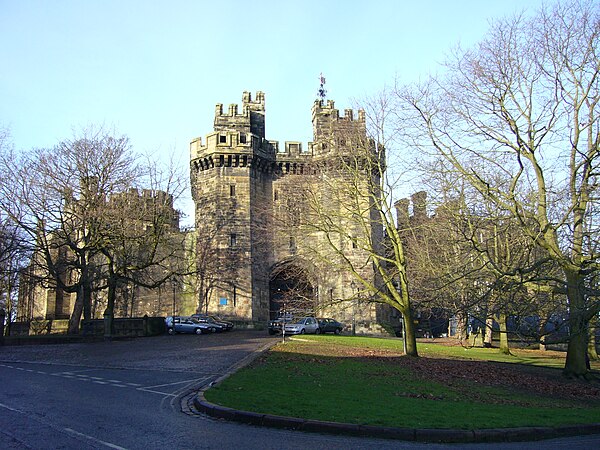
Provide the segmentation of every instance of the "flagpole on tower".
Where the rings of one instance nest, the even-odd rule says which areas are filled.
[[[325,78],[321,72],[319,79],[320,83],[320,86],[317,95],[320,100],[324,100],[326,96],[327,92],[325,88],[325,84],[326,82]]]

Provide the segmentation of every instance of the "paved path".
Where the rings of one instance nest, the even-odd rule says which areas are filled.
[[[481,448],[481,444],[471,445],[429,445],[421,443],[309,433],[258,427],[212,419],[198,413],[192,408],[195,392],[228,371],[242,360],[274,341],[263,332],[236,330],[230,333],[203,336],[187,335],[165,336],[122,341],[77,344],[0,347],[0,449],[93,449],[234,448],[254,449],[307,448],[356,449],[427,448]],[[488,448],[599,448],[600,440],[596,435],[586,437],[529,443],[493,444]]]

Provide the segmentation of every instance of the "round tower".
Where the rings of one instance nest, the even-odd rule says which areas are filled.
[[[260,238],[268,226],[267,220],[269,216],[260,210],[271,201],[271,174],[274,168],[275,154],[273,146],[265,138],[265,101],[263,92],[257,92],[254,102],[248,92],[243,93],[241,113],[234,103],[224,113],[222,104],[217,104],[215,109],[214,132],[205,136],[205,142],[198,138],[191,142],[191,172],[192,194],[195,206],[198,309],[250,322],[261,322],[268,319],[268,280],[264,280],[262,264],[269,250],[266,244],[261,246]]]

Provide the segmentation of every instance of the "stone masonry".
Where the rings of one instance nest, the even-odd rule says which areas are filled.
[[[262,324],[279,313],[283,304],[279,301],[286,291],[299,290],[303,297],[310,300],[310,310],[319,316],[334,317],[347,324],[356,323],[358,331],[381,332],[380,323],[391,321],[391,311],[385,306],[355,300],[346,302],[340,300],[357,298],[356,288],[347,274],[330,270],[326,263],[312,261],[303,257],[303,245],[313,244],[322,238],[315,234],[307,237],[294,223],[294,215],[304,218],[308,214],[299,194],[308,184],[326,201],[335,201],[326,191],[326,185],[320,182],[315,167],[326,167],[333,151],[351,151],[351,143],[346,141],[351,134],[366,137],[365,114],[359,110],[356,117],[352,109],[346,109],[341,117],[332,100],[315,100],[312,109],[313,141],[304,149],[301,142],[287,141],[282,145],[265,137],[265,94],[257,91],[254,100],[249,92],[243,92],[241,109],[234,103],[226,111],[220,103],[215,108],[214,131],[203,138],[194,139],[190,144],[192,197],[195,203],[197,246],[198,256],[210,253],[211,257],[204,260],[197,256],[206,299],[199,309],[255,325]],[[351,257],[366,259],[366,255],[350,248]],[[377,240],[381,238],[378,230],[371,230]],[[366,275],[373,277],[373,272],[367,269]],[[214,263],[207,267],[207,259]],[[344,176],[338,172],[334,176]]]

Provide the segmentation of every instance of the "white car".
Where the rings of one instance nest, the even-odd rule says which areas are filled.
[[[285,324],[284,328],[286,333],[293,334],[303,334],[307,333],[314,334],[320,334],[321,331],[317,319],[313,317],[305,317],[294,322]]]

